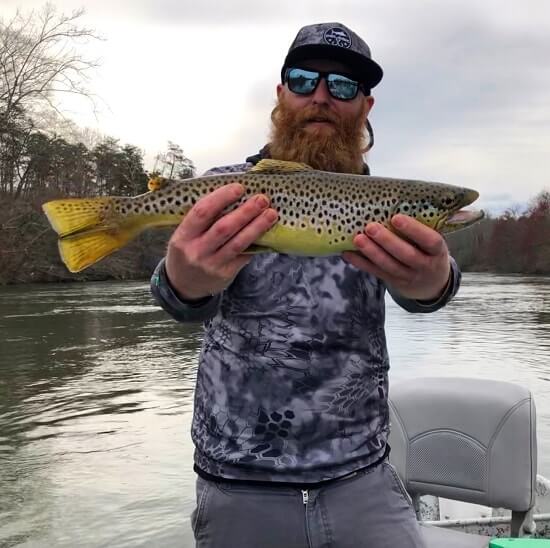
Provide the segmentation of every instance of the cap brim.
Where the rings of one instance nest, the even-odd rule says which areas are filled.
[[[284,80],[284,72],[286,68],[300,62],[313,59],[329,59],[338,61],[350,67],[350,71],[363,83],[370,89],[378,84],[381,80],[383,76],[383,70],[375,61],[348,49],[322,44],[299,46],[288,53],[281,71],[281,80]]]

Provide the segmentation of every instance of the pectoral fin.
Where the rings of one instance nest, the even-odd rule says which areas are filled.
[[[272,248],[265,246],[254,244],[253,244],[247,248],[243,253],[246,254],[254,254],[267,253],[271,253],[275,252]]]

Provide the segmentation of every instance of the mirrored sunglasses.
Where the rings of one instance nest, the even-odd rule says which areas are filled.
[[[284,82],[292,92],[301,95],[308,95],[314,93],[321,80],[325,79],[330,95],[334,98],[345,101],[354,99],[357,96],[359,89],[364,90],[362,85],[357,81],[338,73],[316,71],[297,68],[288,68],[285,73],[285,78]]]

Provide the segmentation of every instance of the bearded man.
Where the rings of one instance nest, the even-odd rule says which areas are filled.
[[[410,312],[432,312],[444,306],[458,290],[460,273],[440,235],[407,216],[397,215],[391,220],[407,240],[373,222],[354,238],[357,251],[331,257],[311,258],[274,254],[246,255],[242,252],[277,222],[277,212],[269,206],[269,196],[257,195],[226,215],[221,213],[243,195],[242,186],[233,183],[208,194],[193,207],[171,238],[166,256],[153,275],[152,290],[160,305],[180,322],[204,321],[205,330],[197,377],[192,435],[196,449],[197,505],[191,520],[198,548],[418,547],[424,544],[410,501],[388,459],[388,359],[384,328],[384,299],[386,288],[398,304]],[[283,64],[269,144],[242,164],[213,169],[210,173],[244,172],[263,158],[303,162],[319,170],[354,173],[369,173],[362,156],[367,147],[365,125],[374,101],[370,91],[382,78],[382,68],[372,60],[368,45],[350,29],[336,22],[305,26],[298,33]]]

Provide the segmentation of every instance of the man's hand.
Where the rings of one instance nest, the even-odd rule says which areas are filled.
[[[171,285],[183,298],[192,300],[220,292],[228,286],[238,273],[251,260],[251,255],[242,254],[255,240],[270,229],[277,220],[277,212],[269,207],[268,197],[261,195],[253,196],[236,209],[225,215],[220,217],[225,208],[240,199],[245,191],[242,185],[235,183],[220,188],[199,200],[187,214],[170,239],[166,259],[166,272]]]
[[[445,241],[439,233],[409,216],[398,214],[393,217],[391,221],[394,227],[414,244],[408,242],[378,223],[370,223],[366,226],[365,231],[354,238],[354,245],[358,248],[358,252],[347,252],[343,254],[344,259],[358,268],[376,276],[397,290],[403,297],[418,300],[433,300],[441,296],[448,282],[450,274],[450,265],[449,252]]]

